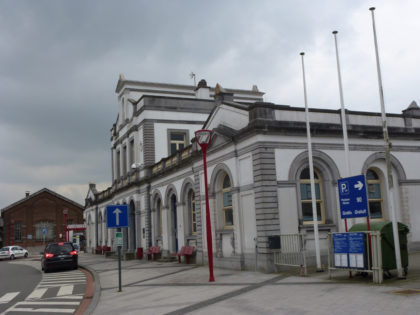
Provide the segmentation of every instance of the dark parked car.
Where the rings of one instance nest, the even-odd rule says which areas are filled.
[[[71,242],[59,242],[57,243],[51,243],[46,246],[44,252],[42,252],[41,265],[43,271],[47,272],[53,269],[62,268],[78,269],[78,253]]]

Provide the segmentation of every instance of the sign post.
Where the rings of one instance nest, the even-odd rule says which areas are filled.
[[[108,205],[106,209],[107,215],[107,228],[115,228],[119,230],[115,234],[116,245],[118,252],[118,274],[119,280],[118,278],[119,287],[118,292],[122,292],[121,277],[122,279],[121,272],[121,248],[123,245],[123,234],[120,229],[122,228],[126,228],[129,226],[128,205]]]
[[[44,227],[42,229],[42,233],[43,243],[45,246],[45,240],[46,232],[46,228]]]

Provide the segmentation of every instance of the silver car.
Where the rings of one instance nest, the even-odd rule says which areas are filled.
[[[19,257],[23,257],[27,258],[28,256],[29,255],[27,250],[19,246],[6,246],[0,249],[0,260],[3,259],[8,259],[12,260]]]

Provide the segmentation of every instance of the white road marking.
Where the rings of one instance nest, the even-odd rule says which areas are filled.
[[[51,281],[53,280],[49,281],[41,281],[41,284],[45,284],[60,283],[65,283],[82,282],[86,282],[86,279],[76,279],[74,280],[61,280]]]
[[[66,286],[61,286],[57,294],[57,296],[61,296],[72,295],[74,287],[74,285],[64,285]]]
[[[15,298],[20,292],[9,292],[11,293],[7,293],[3,295],[0,299],[0,304],[8,303],[9,302]]]
[[[21,301],[23,302],[19,302],[15,305],[77,305],[80,303],[78,302],[63,302],[59,301],[55,302],[45,301]]]
[[[40,299],[47,290],[47,288],[38,288],[40,289],[36,289],[25,299]]]
[[[30,312],[45,313],[74,313],[75,310],[73,309],[66,309],[48,308],[39,308],[35,309],[29,308],[14,308],[7,311],[19,312],[23,312],[26,313]]]
[[[74,300],[79,299],[83,299],[83,294],[81,294],[79,295],[62,296],[59,296],[48,298],[48,300],[55,299],[76,299]]]

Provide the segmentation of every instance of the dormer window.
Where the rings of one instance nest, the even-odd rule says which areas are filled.
[[[186,147],[187,143],[188,130],[168,130],[168,141],[169,139],[168,148],[168,155],[172,155],[176,153],[179,150],[181,150]]]

